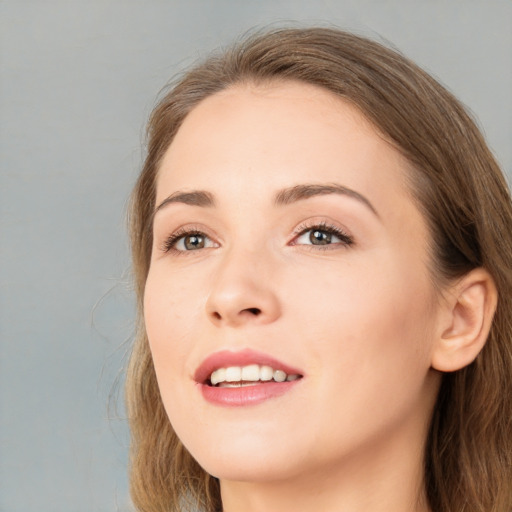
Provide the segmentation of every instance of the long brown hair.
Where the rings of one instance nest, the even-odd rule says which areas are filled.
[[[185,74],[162,98],[150,117],[146,161],[133,193],[130,218],[134,270],[139,309],[139,326],[127,374],[127,402],[131,431],[131,493],[137,509],[144,512],[184,511],[188,504],[210,512],[221,509],[219,483],[201,468],[182,445],[170,425],[161,400],[142,319],[142,299],[151,256],[155,180],[162,157],[187,114],[203,99],[235,84],[290,80],[316,85],[331,91],[357,107],[377,129],[410,162],[411,187],[418,204],[430,224],[433,280],[439,284],[463,275],[473,268],[484,267],[493,277],[498,288],[499,300],[488,341],[475,362],[460,371],[444,374],[430,427],[424,458],[425,487],[430,507],[434,512],[510,512],[512,508],[512,205],[506,181],[475,123],[455,97],[421,69],[398,53],[370,40],[338,30],[324,28],[280,29],[253,35],[220,54],[214,55]]]

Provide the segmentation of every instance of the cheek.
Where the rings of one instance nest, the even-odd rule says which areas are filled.
[[[179,432],[191,430],[190,425],[194,425],[187,400],[189,396],[184,390],[184,386],[190,381],[194,370],[190,366],[190,354],[193,349],[193,342],[197,337],[196,328],[200,314],[200,300],[194,290],[198,289],[189,279],[187,282],[170,272],[163,266],[151,268],[146,284],[144,298],[144,320],[158,384],[164,407],[173,427]]]
[[[197,288],[190,280],[184,281],[176,278],[177,276],[170,275],[163,269],[150,269],[146,284],[144,298],[144,319],[150,347],[158,377],[163,376],[167,379],[178,379],[184,372],[183,360],[190,351],[190,338],[201,314],[201,301],[196,292]]]
[[[430,347],[433,337],[434,318],[432,305],[433,292],[427,276],[413,265],[384,255],[378,258],[379,265],[360,262],[345,265],[338,269],[331,268],[311,274],[306,273],[295,281],[293,292],[288,294],[290,311],[294,311],[297,339],[310,353],[316,370],[320,373],[327,367],[339,372],[338,379],[354,383],[355,379],[362,383],[375,381],[378,376],[420,376],[419,370],[424,374],[430,366]]]
[[[378,270],[353,266],[323,279],[317,274],[315,278],[304,276],[297,288],[289,296],[293,302],[289,308],[294,311],[293,334],[301,353],[308,354],[308,375],[315,392],[310,420],[313,425],[310,430],[322,429],[326,439],[345,447],[345,441],[356,445],[364,439],[403,425],[407,418],[421,416],[428,407],[431,392],[427,382],[430,365],[430,351],[434,319],[430,305],[432,298],[428,282],[411,269],[409,274],[397,266],[389,265],[382,259]],[[326,441],[324,457],[328,457],[333,445]],[[330,427],[325,427],[327,416]]]

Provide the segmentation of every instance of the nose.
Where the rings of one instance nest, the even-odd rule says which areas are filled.
[[[211,322],[217,326],[226,326],[237,327],[249,324],[268,324],[278,319],[281,314],[281,307],[271,275],[270,263],[259,253],[240,252],[226,256],[217,269],[214,282],[206,302],[206,312]]]

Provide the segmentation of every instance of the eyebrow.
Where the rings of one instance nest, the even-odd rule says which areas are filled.
[[[347,196],[357,200],[362,203],[367,207],[379,218],[379,215],[377,211],[370,201],[365,196],[354,190],[339,184],[333,183],[329,183],[327,184],[304,184],[298,185],[284,189],[278,192],[275,197],[274,202],[275,206],[287,205],[292,203],[298,201],[321,195],[335,194]]]
[[[329,183],[327,184],[302,184],[283,189],[277,192],[274,198],[274,204],[277,206],[282,206],[313,197],[322,195],[335,194],[347,196],[357,200],[363,204],[368,208],[378,217],[380,217],[376,209],[368,199],[357,191],[336,183]],[[201,190],[187,192],[178,191],[165,198],[155,209],[154,214],[168,205],[174,203],[180,203],[193,206],[206,207],[215,207],[214,195],[209,192]]]
[[[183,192],[179,191],[172,194],[160,203],[155,209],[154,214],[166,206],[173,203],[180,203],[193,206],[206,207],[211,207],[215,206],[214,196],[210,192],[198,190],[198,191]]]

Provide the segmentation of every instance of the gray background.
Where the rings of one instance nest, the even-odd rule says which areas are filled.
[[[391,42],[441,80],[474,111],[497,157],[510,177],[512,170],[512,0],[370,0],[278,1],[274,0],[162,1],[96,0],[44,1],[8,0],[0,3],[1,55],[0,107],[1,116],[0,223],[0,511],[10,512],[130,511],[126,477],[127,428],[122,407],[108,409],[109,395],[116,395],[116,380],[123,367],[133,325],[133,305],[129,282],[129,261],[124,226],[126,200],[140,165],[143,127],[157,93],[170,77],[213,47],[226,43],[249,27],[288,22],[330,23]]]

